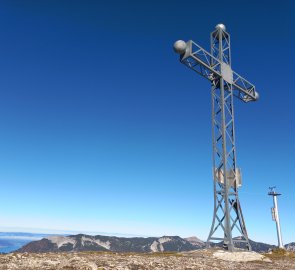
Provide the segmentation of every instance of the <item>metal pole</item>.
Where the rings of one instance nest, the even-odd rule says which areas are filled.
[[[276,220],[276,224],[278,240],[278,244],[279,248],[284,248],[282,240],[282,238],[280,224],[279,214],[277,202],[277,196],[273,196],[274,208],[275,208]]]
[[[277,200],[277,196],[280,196],[281,194],[276,192],[275,189],[275,187],[270,187],[270,192],[267,194],[273,196],[273,202],[274,206],[273,211],[273,218],[276,223],[277,234],[278,242],[278,247],[283,249],[284,248],[282,238],[280,223],[279,213]]]

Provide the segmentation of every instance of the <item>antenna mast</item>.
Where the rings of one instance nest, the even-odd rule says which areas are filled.
[[[276,188],[274,185],[273,187],[269,187],[269,190],[268,195],[273,196],[273,201],[274,207],[271,208],[272,218],[276,223],[277,234],[278,242],[278,247],[283,249],[284,248],[282,238],[280,223],[278,205],[277,200],[277,196],[280,196],[281,194],[276,192],[275,189]]]

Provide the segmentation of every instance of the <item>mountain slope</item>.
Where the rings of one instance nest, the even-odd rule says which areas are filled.
[[[291,251],[295,251],[295,242],[291,242],[291,243],[285,245],[286,250]]]
[[[260,242],[256,242],[250,239],[249,240],[250,244],[252,248],[252,251],[259,252],[267,252],[272,249],[274,249],[277,247],[274,245],[272,245]],[[235,245],[236,248],[247,249],[246,243],[240,242],[236,242]],[[211,246],[214,247],[223,247],[223,242],[220,242],[216,243],[211,243]],[[241,237],[237,237],[233,239],[238,239]]]
[[[194,236],[193,237],[189,237],[185,238],[184,239],[191,243],[191,244],[197,248],[204,248],[206,246],[205,242]]]
[[[272,249],[276,248],[276,246],[260,242],[257,242],[250,240],[249,241],[253,251],[260,252],[267,252]],[[238,243],[237,242],[236,247],[245,249],[246,248],[246,244],[244,243]]]
[[[82,234],[77,235],[65,236],[55,236],[44,238],[39,241],[35,241],[28,244],[19,249],[18,252],[47,252],[70,251],[102,251],[125,252],[152,252],[175,251],[185,251],[194,250],[200,248],[195,246],[188,241],[177,236],[164,236],[159,238],[153,237],[146,238],[138,237],[130,238],[103,236],[99,235],[93,236]]]

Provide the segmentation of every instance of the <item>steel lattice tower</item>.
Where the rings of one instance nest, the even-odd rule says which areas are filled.
[[[245,102],[256,101],[259,97],[254,85],[243,78],[231,69],[231,56],[230,35],[227,33],[223,24],[218,24],[215,29],[211,34],[211,54],[191,40],[186,42],[180,40],[174,43],[174,50],[180,54],[180,62],[211,81],[212,111],[212,128],[213,150],[213,167],[214,189],[214,209],[213,220],[207,243],[208,247],[211,241],[223,241],[224,245],[228,250],[233,251],[236,243],[246,243],[247,249],[251,249],[238,195],[238,189],[241,185],[241,170],[237,168],[236,161],[235,129],[234,120],[234,109],[233,104],[234,96]],[[238,231],[239,237],[232,236],[234,231]],[[215,236],[220,230],[222,235],[220,236]]]

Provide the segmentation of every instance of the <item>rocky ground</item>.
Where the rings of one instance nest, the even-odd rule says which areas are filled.
[[[226,252],[218,250],[202,250],[178,253],[122,253],[93,252],[65,253],[15,253],[4,255],[0,255],[0,270],[54,270],[157,270],[161,269],[170,270],[224,270],[226,269],[235,270],[249,269],[254,270],[258,269],[279,270],[295,270],[295,258],[294,253],[290,254],[269,254],[262,256],[256,253],[249,254],[245,253],[236,254],[232,256]]]

